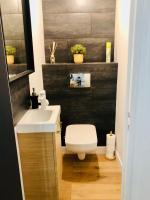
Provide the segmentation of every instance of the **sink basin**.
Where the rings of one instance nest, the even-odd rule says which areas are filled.
[[[57,127],[57,122],[59,118],[60,114],[60,106],[46,106],[48,107],[44,110],[40,109],[32,109],[28,110],[22,118],[18,123],[16,127],[16,132],[19,133],[28,133],[45,132],[55,132]]]
[[[45,110],[37,109],[35,110],[29,110],[25,116],[24,115],[23,122],[24,124],[28,124],[30,123],[34,124],[41,123],[49,121],[52,115],[52,111],[50,110]]]

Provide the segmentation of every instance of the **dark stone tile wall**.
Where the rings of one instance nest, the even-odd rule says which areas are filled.
[[[56,52],[56,62],[72,62],[72,56],[70,53],[70,47],[77,43],[81,43],[87,47],[87,52],[85,56],[85,62],[104,62],[106,57],[105,52],[105,45],[106,41],[112,41],[112,61],[113,59],[114,33],[115,21],[115,7],[116,1],[114,0],[60,0],[43,0],[44,29],[45,35],[45,41],[46,61],[49,62],[49,52],[48,47],[54,39],[58,44]]]
[[[117,64],[115,63],[105,64],[107,63],[85,63],[80,65],[61,63],[63,64],[53,64],[55,65],[47,64],[43,65],[43,71],[44,87],[47,93],[47,97],[51,105],[61,105],[62,110],[61,115],[61,119],[63,123],[62,130],[62,143],[64,146],[64,138],[66,126],[70,124],[82,123],[86,124],[90,123],[96,125],[98,137],[98,145],[102,145],[102,146],[106,144],[106,135],[110,130],[114,131],[115,127],[115,117],[116,95],[117,73]],[[69,88],[69,77],[70,73],[81,73],[79,72],[87,73],[91,73],[91,88],[83,88],[79,89],[75,88]]]
[[[67,12],[76,13],[82,13],[89,12],[87,13],[100,12],[104,12],[108,11],[113,12],[114,10],[115,0],[94,0],[94,3],[93,0],[73,0],[43,0],[44,4],[43,5],[44,10],[48,13],[69,13]]]
[[[29,80],[28,76],[25,76],[25,77],[18,79],[10,83],[10,89],[11,99],[13,115],[14,125],[18,124],[17,123],[21,118],[30,106],[30,97],[29,84]]]
[[[15,46],[17,50],[15,57],[15,63],[26,63],[26,55],[24,37],[23,18],[22,13],[22,9],[21,0],[0,0],[1,7],[2,13],[3,26],[4,30],[5,44],[8,45]]]

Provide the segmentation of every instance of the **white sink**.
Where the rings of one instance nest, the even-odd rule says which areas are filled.
[[[46,110],[38,109],[32,109],[28,110],[22,118],[18,123],[16,127],[16,132],[19,133],[28,133],[45,132],[55,132],[57,127],[57,122],[59,118],[60,114],[60,106],[47,106]]]

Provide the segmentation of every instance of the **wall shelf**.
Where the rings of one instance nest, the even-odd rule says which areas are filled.
[[[69,63],[53,63],[55,64],[47,63],[43,64],[43,66],[83,66],[86,65],[84,66],[93,65],[115,65],[118,63],[114,62],[109,63],[103,62],[86,62],[81,64]]]

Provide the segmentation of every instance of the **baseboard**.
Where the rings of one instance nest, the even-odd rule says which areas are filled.
[[[120,165],[120,166],[122,170],[123,165],[122,160],[118,151],[116,149],[116,157]]]
[[[95,152],[90,152],[90,154],[96,154],[94,153],[104,155],[106,151],[106,147],[104,146],[100,146],[98,147],[97,148],[96,152],[94,151]],[[64,145],[63,147],[61,147],[63,155],[64,154],[75,154],[75,153],[68,151]]]

